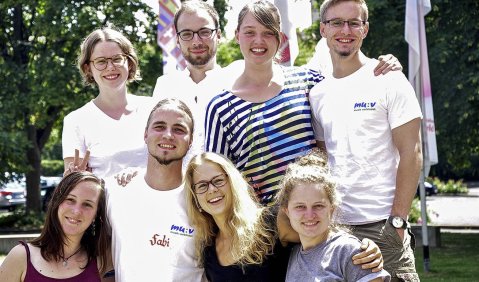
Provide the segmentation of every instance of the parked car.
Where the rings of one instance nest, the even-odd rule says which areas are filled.
[[[13,180],[8,182],[4,184],[0,187],[0,209],[7,209],[10,211],[14,210],[19,206],[25,205],[26,201],[26,189],[25,182],[21,180]]]
[[[45,176],[41,176],[40,179],[40,185],[42,200],[42,204],[43,210],[47,210],[48,204],[51,198],[52,194],[54,190],[62,179],[62,177],[58,176],[51,176],[47,177]]]
[[[27,196],[25,178],[23,177],[17,178],[19,179],[12,180],[4,184],[0,189],[0,209],[7,209],[10,211],[16,210],[15,209],[20,206],[24,206],[26,203],[26,194]],[[63,177],[57,176],[51,176],[47,177],[42,175],[40,178],[40,190],[43,210],[46,210],[48,204],[51,198],[51,196],[54,190],[58,185],[62,178]]]
[[[429,196],[438,194],[438,189],[436,185],[431,183],[427,181],[425,181],[424,184],[426,196]],[[417,193],[416,191],[416,196],[419,197],[420,195],[420,187],[418,184]]]

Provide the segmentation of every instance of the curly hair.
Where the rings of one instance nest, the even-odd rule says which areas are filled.
[[[195,227],[195,246],[196,254],[199,259],[200,264],[204,266],[204,256],[203,251],[205,247],[212,245],[218,233],[218,226],[211,215],[205,212],[200,211],[199,204],[193,189],[193,175],[197,167],[207,162],[218,165],[228,177],[233,200],[226,219],[227,232],[232,235],[232,256],[237,265],[242,267],[248,264],[261,264],[267,255],[271,254],[276,240],[276,227],[272,227],[267,218],[273,218],[268,208],[260,206],[251,188],[241,174],[230,161],[218,154],[207,152],[196,156],[191,160],[186,171],[185,186],[187,201],[187,211],[190,219]]]
[[[280,185],[280,189],[276,196],[276,203],[282,208],[287,208],[291,194],[297,185],[302,184],[320,184],[319,187],[324,190],[332,207],[336,214],[336,219],[339,215],[337,213],[337,209],[340,203],[340,200],[336,190],[336,183],[333,179],[330,173],[326,154],[318,150],[312,150],[311,152],[299,158],[294,162],[289,164],[284,177]],[[347,228],[342,226],[340,227],[333,221],[330,227],[335,230],[340,229],[347,231]]]

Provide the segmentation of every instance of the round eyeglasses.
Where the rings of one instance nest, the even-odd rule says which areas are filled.
[[[207,181],[201,181],[193,185],[194,190],[196,194],[202,194],[208,191],[210,184],[214,186],[215,188],[219,188],[223,186],[227,183],[228,179],[226,174],[221,174],[212,178],[211,180]]]
[[[212,36],[217,30],[218,29],[212,29],[204,27],[205,28],[202,28],[197,31],[188,30],[188,29],[177,32],[177,35],[184,41],[189,41],[193,39],[195,34],[196,34],[202,39],[210,39]]]
[[[117,67],[123,66],[127,58],[127,55],[122,54],[118,54],[108,58],[106,57],[99,57],[89,61],[93,63],[93,65],[98,71],[102,71],[106,69],[108,65],[108,62],[111,61],[114,66]]]

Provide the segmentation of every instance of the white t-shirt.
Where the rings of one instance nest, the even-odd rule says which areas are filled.
[[[80,157],[84,156],[87,149],[90,150],[90,156],[89,165],[92,169],[93,173],[102,178],[108,177],[114,175],[127,168],[136,167],[146,167],[147,159],[147,149],[144,139],[144,133],[148,116],[152,108],[153,99],[150,97],[131,95],[127,95],[128,103],[128,109],[132,111],[129,115],[124,115],[118,120],[112,118],[107,115],[101,110],[91,101],[86,104],[82,107],[68,114],[64,119],[62,138],[63,154],[63,158],[74,157],[74,149],[80,150]]]
[[[182,71],[175,71],[159,77],[156,82],[153,97],[157,103],[160,99],[171,98],[176,98],[181,100],[189,107],[192,112],[195,125],[195,129],[193,139],[193,144],[183,162],[184,167],[188,165],[190,159],[197,154],[204,152],[204,142],[205,138],[204,129],[204,124],[206,112],[206,108],[211,99],[222,92],[225,89],[230,88],[234,81],[244,69],[244,62],[240,60],[232,63],[224,68],[216,64],[213,69],[206,72],[206,77],[197,84],[191,78],[188,68]]]
[[[399,159],[399,155],[392,139],[392,129],[402,125],[418,117],[422,118],[420,107],[412,87],[402,72],[391,72],[386,75],[374,76],[373,70],[379,61],[373,59],[368,59],[367,63],[356,72],[346,77],[339,79],[329,76],[311,90],[310,99],[313,116],[313,124],[316,140],[325,141],[328,154],[328,159],[332,173],[338,183],[338,191],[342,197],[339,220],[347,224],[361,224],[379,221],[389,216],[394,198],[396,176]]]
[[[125,187],[118,186],[115,179],[108,179],[106,184],[107,192],[107,210],[108,218],[112,228],[112,253],[115,271],[115,281],[201,281],[204,270],[198,266],[195,254],[194,241],[194,228],[189,222],[186,211],[186,199],[183,186],[167,191],[159,191],[148,186],[144,179],[144,171],[137,176]]]

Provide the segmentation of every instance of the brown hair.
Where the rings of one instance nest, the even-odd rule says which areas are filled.
[[[116,42],[127,58],[129,67],[128,81],[140,80],[141,78],[137,54],[132,44],[123,34],[118,31],[108,27],[103,27],[105,28],[97,29],[88,35],[81,44],[80,53],[77,60],[77,66],[85,84],[88,85],[94,85],[95,81],[91,73],[86,71],[85,66],[90,63],[91,58],[90,58],[96,45],[100,42]]]
[[[190,132],[191,136],[189,137],[193,138],[194,126],[194,122],[193,115],[191,111],[187,105],[182,101],[178,99],[174,98],[168,98],[160,100],[155,106],[154,106],[149,115],[145,129],[146,130],[148,130],[149,125],[150,125],[153,114],[156,110],[165,106],[171,106],[183,112],[188,116],[191,121],[191,125]]]
[[[87,181],[95,183],[100,191],[96,216],[93,224],[87,229],[83,235],[80,243],[81,247],[87,254],[88,262],[98,257],[100,264],[99,272],[102,274],[106,271],[106,266],[110,253],[109,253],[111,241],[109,235],[106,214],[106,201],[105,196],[104,181],[93,174],[85,171],[74,172],[64,177],[55,189],[53,193],[47,209],[45,225],[39,237],[29,242],[33,245],[39,247],[43,258],[47,261],[61,261],[61,257],[64,256],[63,247],[67,243],[65,234],[59,221],[58,212],[59,207],[65,200],[69,194],[79,183]]]
[[[184,13],[195,13],[199,10],[203,10],[205,11],[210,15],[214,22],[215,26],[215,28],[219,28],[219,16],[217,12],[214,7],[207,3],[207,2],[195,0],[190,0],[192,1],[186,1],[182,3],[180,9],[175,13],[174,20],[174,26],[176,31],[178,31],[178,29],[177,25],[179,17]]]
[[[238,16],[238,22],[237,26],[236,31],[239,32],[240,28],[247,13],[250,12],[257,21],[268,29],[273,31],[274,35],[277,40],[278,44],[277,51],[281,43],[281,19],[280,14],[278,9],[275,5],[268,1],[261,0],[248,4],[243,7]]]

